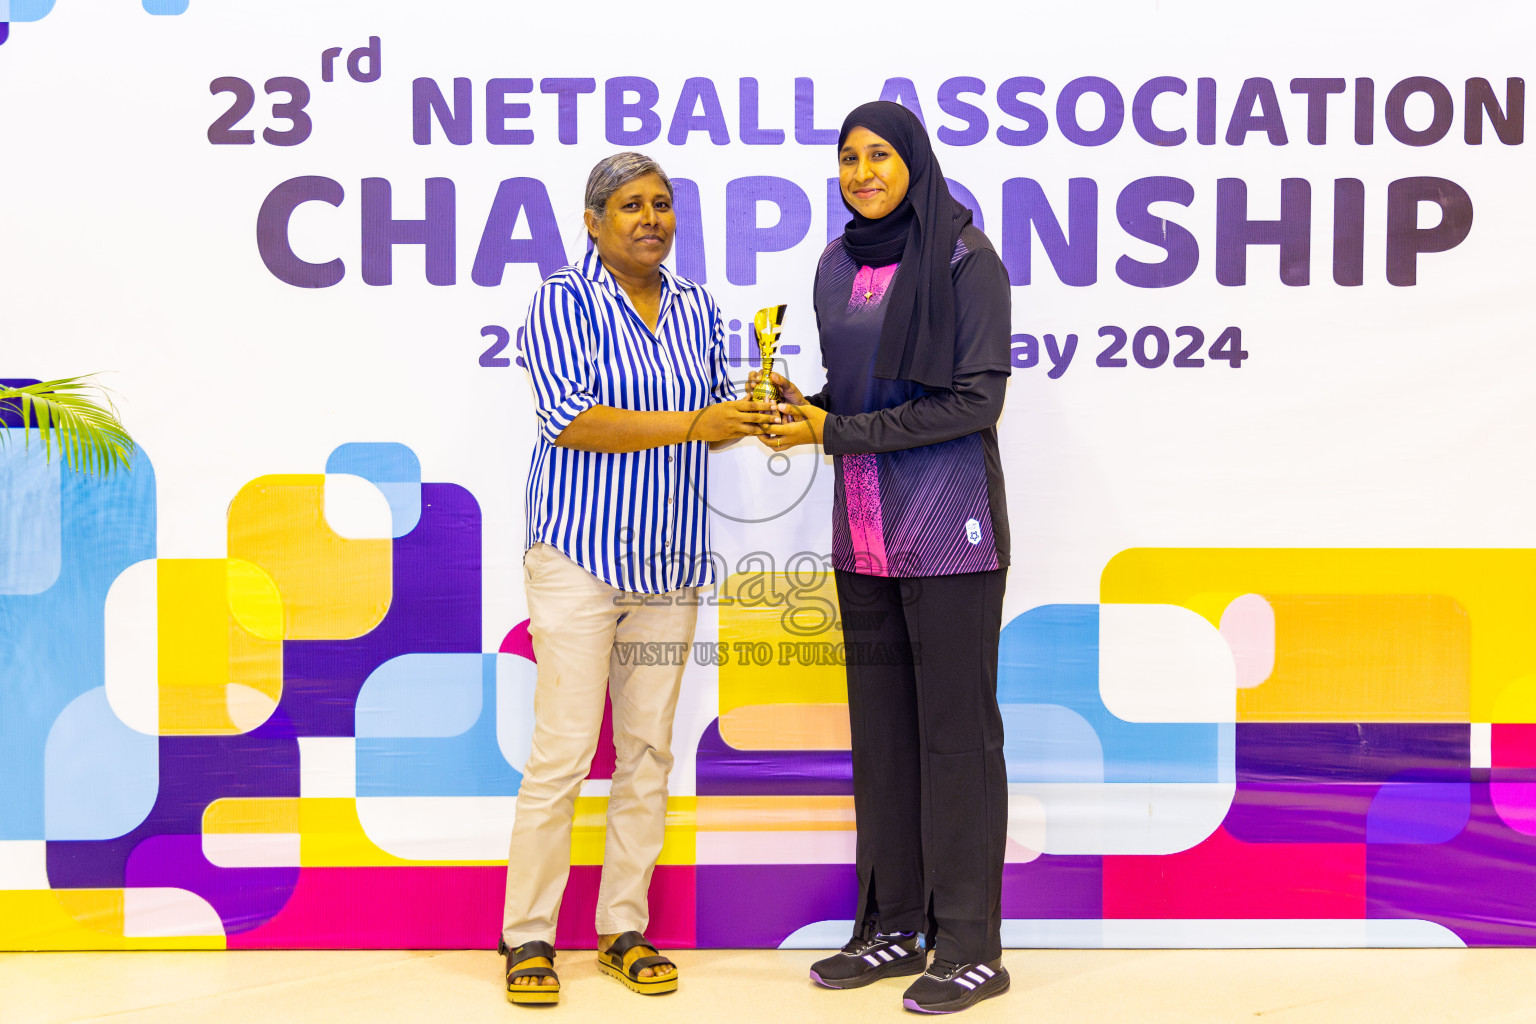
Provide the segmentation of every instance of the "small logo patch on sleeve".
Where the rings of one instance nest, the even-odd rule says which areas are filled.
[[[982,532],[979,522],[975,518],[971,518],[965,523],[967,540],[973,545],[978,544],[982,538]]]

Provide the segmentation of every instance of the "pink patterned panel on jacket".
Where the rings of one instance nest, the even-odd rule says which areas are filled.
[[[887,575],[888,571],[882,517],[877,457],[872,454],[841,455],[851,542],[857,571],[872,575]]]

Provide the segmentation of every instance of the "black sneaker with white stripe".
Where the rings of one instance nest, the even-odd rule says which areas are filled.
[[[907,988],[902,1002],[906,1009],[924,1013],[948,1013],[965,1009],[979,1001],[1006,992],[1010,984],[1009,975],[999,959],[987,963],[959,964],[936,958],[924,974]]]
[[[922,973],[926,964],[926,953],[920,946],[916,933],[875,933],[867,928],[864,933],[853,938],[837,953],[814,963],[809,971],[811,979],[824,987],[842,989],[861,987],[883,978],[907,976]]]

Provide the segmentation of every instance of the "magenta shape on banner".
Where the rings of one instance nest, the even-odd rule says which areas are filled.
[[[370,867],[304,867],[285,906],[261,927],[228,937],[228,949],[370,948],[375,949],[494,949],[501,925],[506,869],[499,866]]]
[[[1111,919],[1299,919],[1357,920],[1366,917],[1367,844],[1359,843],[1245,843],[1220,827],[1208,839],[1190,849],[1160,856],[1117,855],[1104,857],[1102,916]]]
[[[1536,783],[1529,781],[1501,781],[1499,769],[1491,771],[1491,779],[1489,784],[1490,798],[1499,817],[1509,828],[1526,835],[1536,835]],[[1520,773],[1530,775],[1528,771]]]
[[[502,922],[506,872],[505,866],[475,866],[303,868],[283,908],[260,927],[229,936],[228,949],[334,948],[489,949],[496,947]],[[665,949],[695,947],[695,867],[661,865],[654,870],[650,891],[651,918],[646,935]],[[594,914],[601,869],[593,864],[573,866],[561,907],[556,945],[562,948],[595,948]]]
[[[498,653],[519,655],[531,661],[537,661],[534,651],[529,630],[529,620],[525,619],[513,627],[504,637],[498,649]]]
[[[660,948],[697,948],[696,881],[697,868],[693,865],[659,865],[654,870],[649,891],[650,920],[645,935]],[[596,947],[595,912],[601,869],[599,865],[574,865],[571,870],[560,909],[556,942],[557,948],[592,949]],[[498,915],[503,907],[499,892],[496,907]]]
[[[604,712],[599,734],[597,747],[587,777],[593,780],[611,779],[616,765],[616,753],[613,740],[613,714],[611,698],[605,696]],[[523,620],[509,631],[503,639],[497,653],[518,655],[536,663],[529,627],[529,620]]]

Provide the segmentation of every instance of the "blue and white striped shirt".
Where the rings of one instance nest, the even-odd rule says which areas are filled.
[[[656,333],[652,333],[593,249],[577,265],[563,268],[546,279],[534,295],[526,320],[525,359],[534,392],[539,429],[528,476],[526,548],[540,541],[560,550],[594,576],[621,590],[656,594],[713,582],[707,515],[707,443],[701,440],[625,453],[600,453],[555,446],[556,437],[581,413],[597,404],[635,411],[689,411],[736,398],[725,357],[723,318],[707,290],[661,267],[662,291]]]

